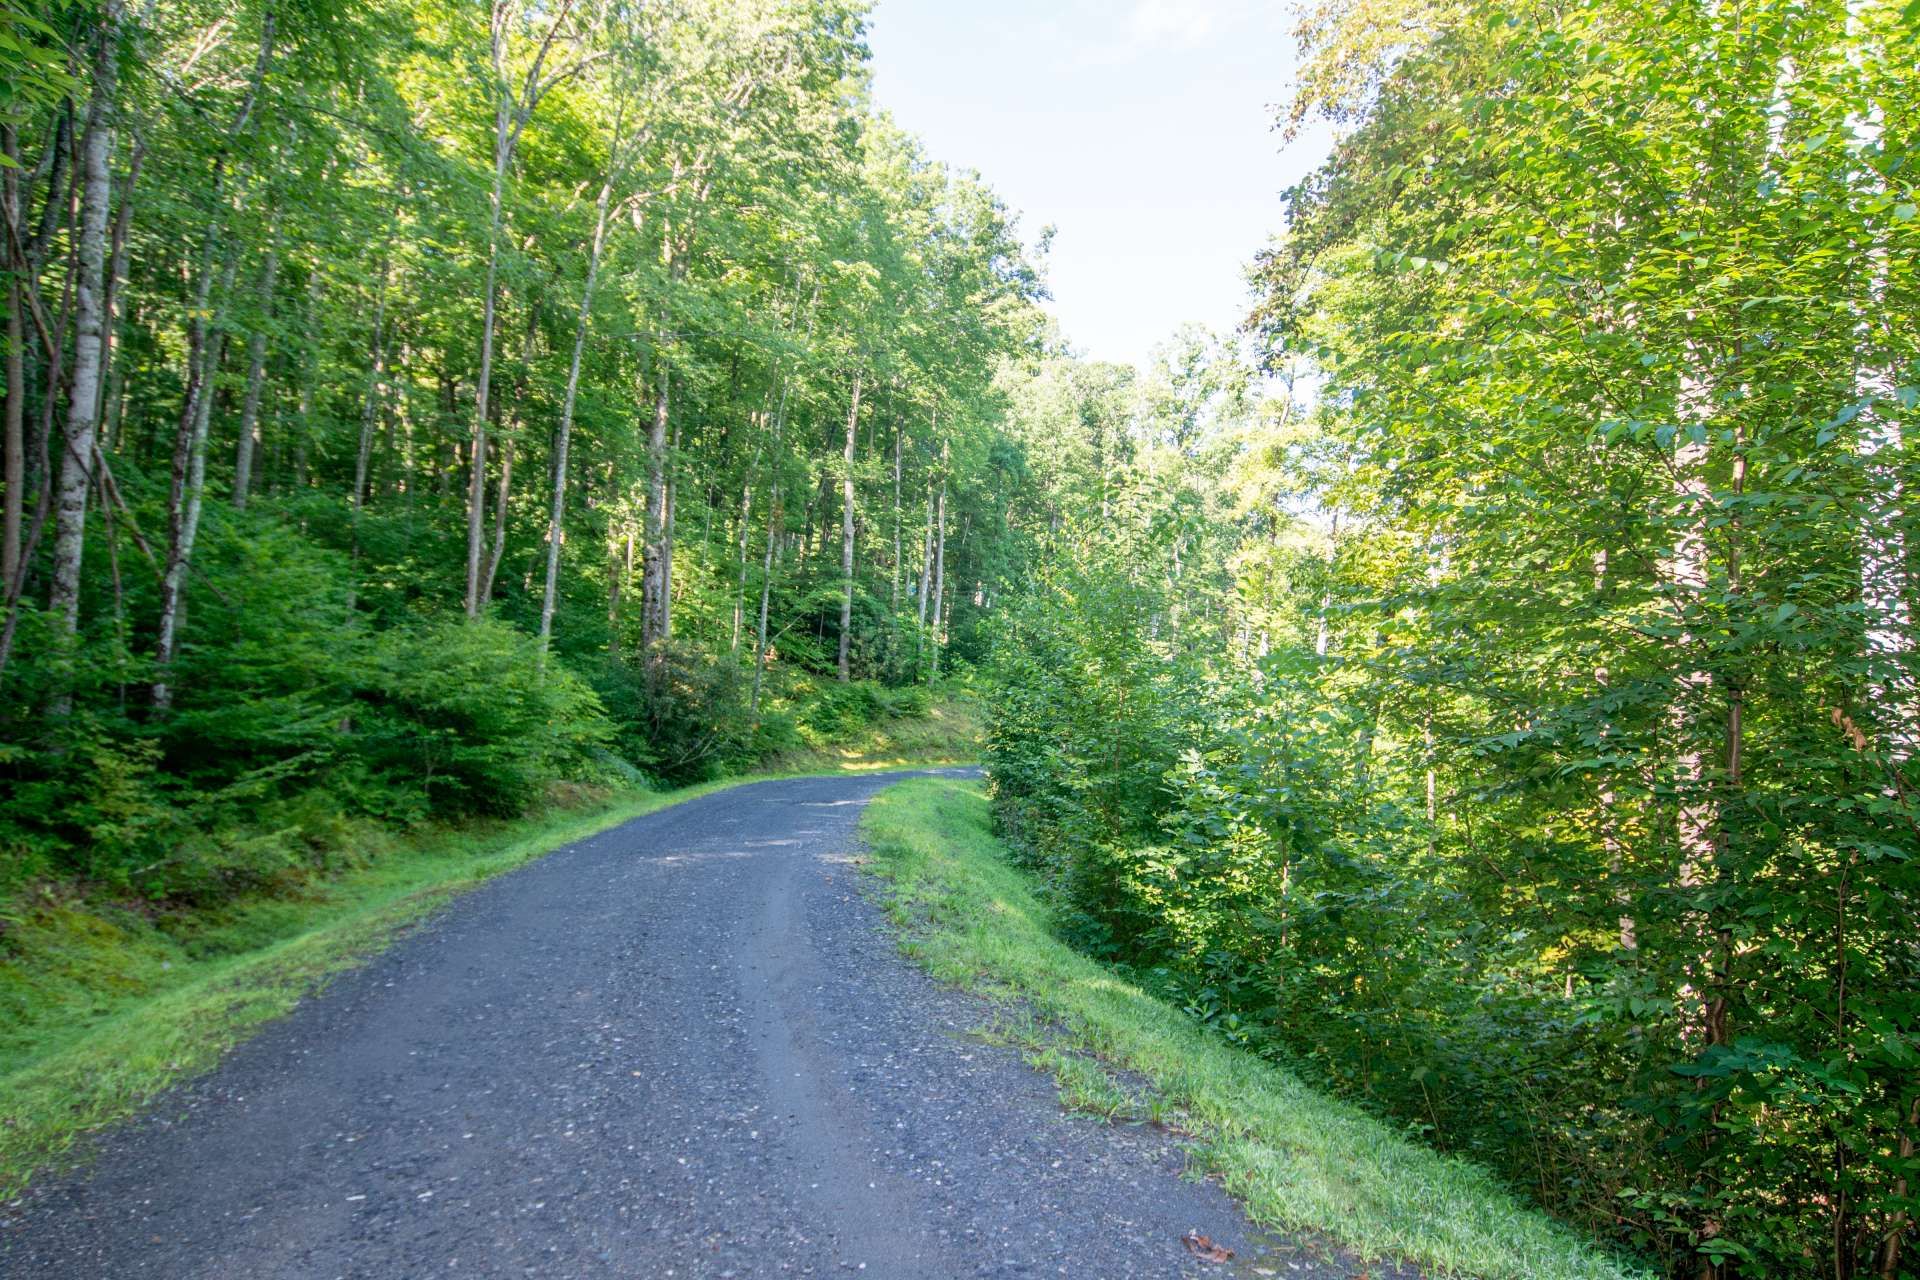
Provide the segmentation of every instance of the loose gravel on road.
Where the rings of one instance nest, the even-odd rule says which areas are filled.
[[[164,1096],[142,1119],[103,1136],[79,1172],[42,1183],[0,1214],[0,1274],[10,1278],[248,1280],[427,1277],[1092,1277],[1348,1274],[1279,1259],[1217,1186],[1183,1177],[1181,1150],[1157,1131],[1062,1114],[1052,1082],[974,1032],[987,1014],[976,998],[939,987],[900,956],[855,864],[859,811],[898,774],[754,783],[663,810],[573,845],[474,891],[235,1051],[217,1070]],[[1227,1266],[1196,1260],[1180,1240],[1193,1229],[1238,1252]]]

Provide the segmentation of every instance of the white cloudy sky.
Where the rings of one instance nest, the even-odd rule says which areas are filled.
[[[1136,361],[1177,324],[1191,319],[1227,329],[1245,312],[1244,265],[1279,222],[1279,192],[1320,163],[1329,144],[1325,132],[1312,132],[1283,149],[1273,109],[1291,91],[1294,51],[1292,6],[1233,0],[879,0],[871,25],[876,97],[942,161],[977,169],[1020,211],[1029,240],[1046,223],[1058,228],[1049,265],[1054,310],[1072,343],[1096,358]]]

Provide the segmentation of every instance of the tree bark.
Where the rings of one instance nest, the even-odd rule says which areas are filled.
[[[117,108],[117,70],[123,8],[121,0],[109,0],[102,13],[93,64],[93,88],[81,150],[81,212],[77,255],[75,344],[67,423],[58,476],[52,587],[48,604],[69,636],[77,632],[87,503],[92,481],[105,340],[105,280],[107,223],[111,194],[110,165]],[[63,712],[67,704],[64,698],[56,700],[56,710]]]
[[[358,529],[366,495],[374,430],[385,377],[388,342],[385,321],[391,261],[383,255],[370,344],[371,351],[370,370],[363,399],[350,504],[353,554],[358,555]],[[303,418],[310,406],[303,403]]]
[[[136,130],[128,170],[121,189],[109,245],[109,261],[104,283],[104,342],[103,362],[107,370],[108,393],[102,416],[103,451],[118,449],[118,435],[124,380],[123,361],[119,360],[119,334],[118,307],[121,285],[127,276],[128,242],[134,208],[134,194],[143,164],[147,141]]]
[[[22,559],[21,537],[24,508],[25,464],[24,416],[26,403],[23,304],[20,281],[12,255],[10,234],[6,257],[8,277],[5,356],[6,386],[4,409],[4,516],[0,520],[0,598],[11,599]],[[9,163],[0,168],[0,193],[5,201],[0,211],[10,233],[18,226],[21,194],[18,179],[18,145],[13,127],[0,124],[0,151]]]
[[[265,12],[252,76],[224,145],[215,156],[210,186],[212,211],[202,245],[199,277],[187,326],[188,343],[186,392],[175,440],[169,497],[169,540],[161,584],[152,703],[156,710],[166,711],[174,698],[169,672],[177,650],[183,592],[203,505],[206,447],[217,374],[223,359],[226,336],[225,314],[238,264],[237,247],[226,245],[217,295],[213,283],[226,212],[224,175],[229,148],[248,131],[274,55],[276,21],[271,7]],[[214,315],[214,298],[222,315]]]
[[[500,234],[502,226],[505,171],[510,161],[510,105],[502,82],[497,87],[493,180],[490,190],[490,216],[487,263],[483,293],[483,321],[475,406],[470,433],[470,477],[467,502],[467,553],[464,607],[468,618],[477,618],[482,608],[480,582],[483,541],[488,417],[497,305],[496,296]],[[497,75],[504,61],[505,28],[496,22],[494,56]]]
[[[4,535],[0,542],[0,594],[10,595],[21,564],[21,536],[24,507],[25,469],[25,441],[24,430],[25,390],[24,331],[22,321],[22,301],[19,281],[9,274],[6,327],[6,396],[4,410]]]
[[[893,543],[889,608],[889,648],[888,663],[890,676],[898,672],[899,666],[899,612],[903,573],[902,453],[903,445],[901,424],[896,420],[894,435],[893,466]]]
[[[617,118],[615,126],[614,156],[597,196],[594,229],[576,322],[576,328],[561,413],[554,435],[547,547],[539,641],[542,654],[549,648],[557,597],[572,427],[599,266],[605,243],[611,197],[621,152],[621,127]]]
[[[858,419],[862,386],[862,373],[856,372],[853,382],[844,446],[842,484],[842,593],[837,668],[839,682],[845,683],[850,680],[850,651],[854,584],[853,573],[855,542],[855,493],[854,470]]]
[[[924,526],[917,587],[917,620],[919,626],[923,632],[927,622],[931,589],[935,536],[935,487],[933,478],[930,474],[927,485]]]
[[[547,75],[542,70],[571,10],[573,0],[562,0],[551,9],[551,22],[517,88],[510,89],[507,78],[513,23],[519,6],[511,0],[494,0],[490,12],[490,52],[495,110],[493,169],[490,191],[488,253],[484,287],[480,363],[473,420],[467,509],[467,555],[464,605],[469,618],[478,618],[485,602],[482,562],[485,522],[485,492],[488,415],[497,313],[497,287],[506,177],[520,137],[546,92],[589,60],[577,61],[571,69]]]
[[[512,436],[508,436],[501,441],[498,478],[494,512],[493,532],[482,582],[480,598],[483,608],[492,598],[498,567],[503,558],[516,443]]]
[[[737,654],[744,622],[745,599],[747,586],[748,552],[752,491],[752,472],[750,468],[742,484],[737,545],[737,577],[730,642],[730,654]]]
[[[932,619],[933,633],[930,640],[929,684],[938,678],[941,646],[944,638],[943,611],[945,579],[945,561],[948,446],[942,442],[941,472],[936,506],[934,580],[932,607]]]
[[[169,504],[169,541],[161,585],[152,701],[156,710],[165,711],[172,706],[174,690],[169,678],[177,651],[184,587],[195,544],[204,501],[206,453],[214,393],[213,382],[223,359],[227,334],[223,315],[210,324],[203,359],[203,384],[197,398],[192,401],[193,417],[176,436]],[[237,254],[230,248],[218,295],[224,299],[230,292],[237,264]]]
[[[757,716],[766,665],[770,597],[782,516],[779,484],[776,478],[771,490],[766,542],[763,559],[763,571],[756,632],[754,677],[750,695],[749,708],[750,716]]]
[[[259,412],[263,393],[267,345],[266,323],[271,312],[279,264],[278,228],[265,254],[257,300],[256,320],[248,344],[248,377],[239,426],[232,500],[235,509],[245,509],[249,497],[254,463],[259,447]]]
[[[669,633],[671,573],[666,480],[671,376],[662,343],[656,344],[653,411],[648,440],[648,477],[642,576],[642,651],[650,655]]]

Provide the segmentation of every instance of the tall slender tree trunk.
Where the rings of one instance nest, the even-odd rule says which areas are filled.
[[[124,361],[118,358],[120,341],[118,305],[122,281],[126,280],[130,232],[135,202],[134,197],[146,150],[146,141],[136,130],[127,173],[122,185],[110,240],[109,258],[104,287],[104,361],[107,371],[107,393],[101,416],[102,450],[117,450],[124,384]]]
[[[1698,656],[1704,637],[1685,630],[1678,641],[1680,663],[1675,700],[1669,716],[1675,739],[1676,830],[1679,858],[1675,880],[1689,895],[1705,887],[1716,848],[1717,814],[1710,787],[1705,741],[1713,734],[1701,705],[1709,698],[1714,680]],[[1707,458],[1707,444],[1686,440],[1674,453],[1675,498],[1686,515],[1666,568],[1682,627],[1687,625],[1686,613],[1698,604],[1709,588],[1708,518],[1714,500],[1703,474]],[[1680,994],[1687,1045],[1693,1049],[1720,1042],[1713,998],[1708,990],[1710,959],[1702,958]],[[1701,920],[1701,956],[1706,957],[1708,925]],[[1704,391],[1690,397],[1704,404]]]
[[[279,264],[279,234],[277,227],[265,255],[257,300],[257,316],[248,344],[248,376],[239,427],[232,501],[236,509],[244,509],[249,498],[254,462],[260,446],[259,424],[267,351],[266,325],[271,312]]]
[[[0,540],[0,596],[10,596],[21,565],[21,544],[25,481],[25,438],[24,434],[25,390],[24,331],[22,321],[22,299],[19,281],[10,274],[6,318],[6,395],[4,409],[4,533]]]
[[[669,628],[671,577],[667,482],[671,374],[661,341],[656,347],[655,356],[653,413],[648,436],[648,475],[642,574],[642,650],[650,655],[667,637]]]
[[[938,678],[940,654],[944,638],[943,607],[945,596],[945,561],[948,446],[943,441],[941,457],[941,472],[936,506],[935,533],[934,583],[932,603],[932,632],[930,643],[929,684]]]
[[[917,587],[917,622],[923,631],[926,626],[930,599],[935,539],[935,486],[933,477],[929,474],[925,498],[925,517]]]
[[[152,701],[156,710],[164,711],[172,705],[171,667],[177,652],[185,580],[190,567],[203,505],[206,449],[217,374],[223,361],[227,324],[226,313],[238,264],[237,246],[221,246],[227,210],[225,194],[225,167],[229,149],[247,133],[274,56],[275,14],[270,7],[264,17],[253,73],[225,144],[215,157],[211,185],[213,211],[205,233],[193,307],[187,323],[188,349],[187,390],[176,435],[169,496],[169,541],[161,582]],[[216,260],[225,263],[218,269],[219,285],[215,290]],[[243,188],[237,204],[244,208],[246,194]]]
[[[56,527],[50,607],[69,636],[77,632],[87,504],[92,481],[99,404],[104,372],[106,235],[111,192],[110,165],[117,110],[117,71],[123,9],[122,0],[109,0],[102,12],[92,67],[93,85],[80,156],[81,205],[75,289],[75,342],[67,421],[56,490]],[[63,714],[68,705],[62,696],[53,708]]]
[[[350,506],[352,530],[352,554],[358,555],[358,530],[366,496],[374,433],[385,380],[388,337],[385,320],[390,276],[390,258],[383,256],[380,267],[379,282],[370,341],[370,367],[362,404]]]
[[[749,704],[750,716],[757,716],[767,659],[770,598],[777,560],[776,551],[780,538],[782,515],[779,484],[776,478],[771,488],[766,542],[763,555],[762,578],[755,637],[755,665]]]
[[[585,347],[590,326],[598,272],[606,238],[613,187],[619,165],[622,141],[621,122],[617,115],[615,126],[615,156],[597,194],[594,230],[576,320],[576,330],[570,360],[561,413],[554,435],[546,560],[539,639],[542,654],[549,648],[557,597],[564,526],[565,500],[569,477],[570,442]]]
[[[510,434],[501,439],[499,453],[500,459],[494,508],[493,531],[482,582],[480,598],[483,605],[491,601],[499,565],[504,554],[516,442]]]
[[[1619,909],[1617,938],[1622,951],[1637,950],[1637,924],[1632,912],[1632,895],[1626,881],[1625,841],[1621,838],[1617,796],[1610,773],[1603,776],[1598,790],[1599,822],[1603,848],[1606,855],[1613,900]],[[1601,598],[1606,590],[1609,556],[1604,549],[1594,555],[1594,594]],[[1610,671],[1606,666],[1595,668],[1595,683],[1603,692],[1609,687]],[[1613,730],[1611,723],[1603,718],[1600,729],[1603,751]]]
[[[520,136],[546,92],[573,72],[543,77],[543,69],[573,6],[573,0],[560,0],[544,10],[551,23],[514,89],[508,84],[513,28],[520,11],[513,0],[494,0],[490,7],[490,57],[495,115],[493,166],[489,208],[488,257],[484,281],[480,362],[470,440],[470,475],[467,498],[467,552],[464,603],[468,618],[479,618],[490,590],[491,569],[483,583],[482,566],[485,525],[485,491],[487,442],[497,309],[497,285],[504,212],[505,183]]]
[[[839,682],[850,681],[850,653],[854,583],[853,575],[855,544],[855,491],[854,470],[858,419],[862,386],[862,374],[857,371],[854,377],[844,444],[842,484],[842,593],[837,668]]]
[[[4,515],[0,523],[0,599],[11,600],[22,557],[21,541],[26,470],[24,423],[26,401],[23,309],[24,301],[10,243],[4,258],[8,272],[6,324],[4,427]],[[13,126],[0,123],[0,153],[6,160],[0,167],[0,197],[5,201],[0,213],[10,234],[19,224],[21,195],[18,178],[18,144]]]
[[[900,422],[895,420],[893,470],[893,543],[889,607],[889,646],[888,663],[890,676],[897,674],[899,667],[899,614],[903,577],[903,523],[902,490],[903,432]]]
[[[185,583],[190,568],[204,502],[206,453],[214,394],[213,381],[222,362],[227,335],[225,315],[216,315],[209,326],[203,363],[203,386],[193,405],[193,419],[177,434],[169,502],[169,544],[161,582],[152,701],[157,711],[171,708],[174,692],[170,672],[177,653]],[[218,294],[224,300],[231,291],[238,255],[230,247]]]
[[[1878,1260],[1880,1280],[1897,1280],[1903,1240],[1907,1235],[1912,1216],[1906,1209],[1899,1209],[1892,1214]],[[1907,1168],[1917,1152],[1915,1133],[1920,1129],[1920,1096],[1916,1096],[1910,1104],[1896,1144],[1896,1150],[1902,1166]],[[1903,1174],[1895,1180],[1892,1199],[1896,1203],[1906,1203],[1910,1184],[1907,1175]]]
[[[781,393],[774,417],[772,452],[775,459],[770,495],[755,643],[754,674],[749,702],[750,717],[757,717],[767,660],[770,601],[775,569],[779,562],[779,551],[784,517],[779,478],[779,461],[791,382],[783,378]],[[811,310],[806,334],[812,335]],[[817,304],[818,287],[812,296]]]
[[[490,214],[487,263],[483,293],[483,320],[475,406],[470,433],[470,476],[467,501],[467,553],[464,607],[469,618],[478,618],[483,607],[481,573],[485,517],[485,493],[488,417],[497,313],[497,274],[503,215],[505,177],[512,153],[511,111],[504,83],[497,85],[493,176],[490,191]],[[498,42],[496,46],[496,70],[502,57]]]
[[[752,493],[752,475],[751,467],[741,485],[741,498],[738,523],[737,552],[737,574],[730,642],[730,654],[737,655],[744,623],[748,567],[748,554]]]

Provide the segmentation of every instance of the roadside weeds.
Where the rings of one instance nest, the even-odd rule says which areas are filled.
[[[1262,1228],[1316,1234],[1365,1261],[1392,1259],[1484,1280],[1643,1280],[1646,1273],[1582,1240],[1571,1229],[1516,1198],[1482,1168],[1417,1144],[1357,1108],[1315,1092],[1278,1067],[1216,1038],[1192,1020],[1057,940],[1032,885],[991,834],[987,802],[979,784],[916,778],[887,789],[870,804],[861,824],[872,855],[864,865],[882,880],[884,906],[904,952],[937,979],[987,997],[997,1008],[982,1036],[1019,1048],[1030,1063],[1054,1076],[1066,1107],[1112,1120],[1154,1123],[1183,1137],[1195,1168],[1220,1180]]]

